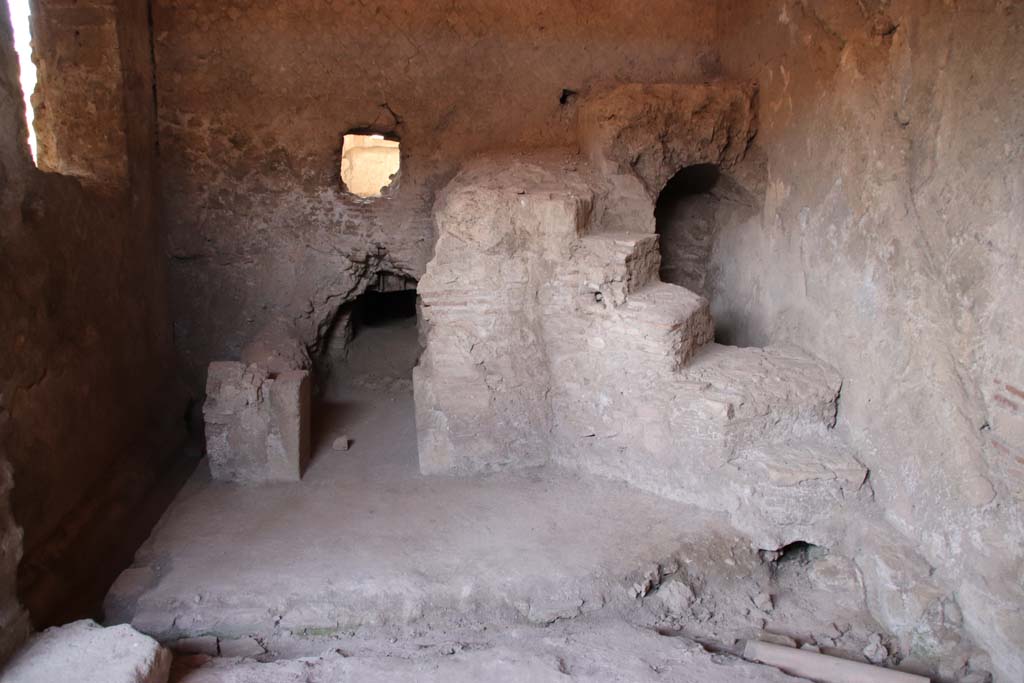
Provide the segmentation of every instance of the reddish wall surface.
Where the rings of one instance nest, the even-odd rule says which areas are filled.
[[[130,547],[128,523],[177,441],[183,405],[180,392],[175,392],[170,321],[158,232],[154,220],[154,116],[145,3],[111,3],[101,15],[117,21],[102,31],[103,40],[83,40],[74,56],[88,62],[116,63],[112,100],[130,114],[93,122],[92,137],[106,141],[117,140],[124,183],[86,189],[78,179],[37,170],[29,158],[17,71],[3,7],[2,75],[2,200],[5,218],[0,229],[0,349],[0,452],[13,468],[12,512],[24,532],[24,556],[19,569],[19,590],[37,626],[86,612],[102,594],[103,575],[111,576],[110,560]],[[49,125],[56,120],[74,119],[92,86],[91,81],[66,78],[60,85],[61,97],[48,98],[43,126],[62,137],[74,135],[78,150],[89,150],[89,131]],[[72,13],[64,3],[43,1],[37,7],[37,20],[47,20],[46,34],[74,42],[83,13],[102,3],[85,3]],[[42,74],[52,73],[64,50],[53,42],[37,54]],[[92,187],[96,176],[84,179]]]

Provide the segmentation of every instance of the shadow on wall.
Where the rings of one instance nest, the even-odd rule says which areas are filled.
[[[755,204],[750,193],[730,176],[723,174],[717,164],[697,164],[682,168],[668,181],[659,196],[655,208],[656,231],[659,235],[662,260],[659,274],[662,281],[682,286],[711,300],[715,295],[712,257],[721,228],[741,224],[756,212]],[[742,321],[732,321],[727,325],[716,319],[716,342],[729,345],[764,345],[760,343],[739,344],[750,335],[742,330]]]

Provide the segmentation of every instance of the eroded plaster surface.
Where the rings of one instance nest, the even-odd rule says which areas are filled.
[[[1024,63],[1018,40],[1024,16],[1015,2],[935,3],[914,1],[856,3],[728,2],[719,15],[722,65],[728,73],[756,79],[760,86],[758,145],[767,161],[762,210],[750,219],[723,227],[712,262],[711,303],[717,321],[736,331],[739,344],[795,341],[833,364],[844,377],[838,424],[851,430],[885,516],[910,538],[944,584],[955,589],[968,629],[996,656],[998,673],[1007,681],[1024,678],[1021,574],[1024,570],[1022,495],[1024,351],[1024,280],[1021,271],[1024,189],[1020,76]]]
[[[418,279],[431,255],[435,238],[431,211],[435,196],[466,159],[483,150],[562,146],[575,136],[577,94],[602,80],[667,81],[702,79],[717,69],[711,48],[714,13],[705,3],[673,0],[647,3],[644,12],[607,0],[586,6],[531,0],[511,6],[482,0],[456,5],[390,0],[374,4],[301,2],[206,3],[195,0],[159,0],[154,7],[164,221],[170,258],[176,341],[197,394],[208,361],[232,358],[269,319],[281,315],[292,321],[308,344],[321,338],[341,305],[355,299],[382,271]],[[401,140],[400,186],[385,199],[366,202],[343,193],[339,177],[342,135],[355,129],[390,134]]]
[[[48,173],[36,168],[29,157],[22,95],[4,6],[0,54],[2,123],[0,190],[4,218],[0,230],[0,442],[2,485],[24,540],[20,543],[12,522],[5,523],[3,561],[10,564],[21,554],[17,583],[22,602],[31,609],[36,626],[94,610],[107,585],[147,528],[136,528],[137,510],[180,442],[184,393],[175,388],[170,321],[162,257],[154,213],[154,114],[145,7],[140,3],[91,2],[80,7],[44,0],[34,3],[35,35],[49,40],[36,56],[43,84],[51,84],[50,96],[34,98],[42,112],[39,125],[83,153],[96,153],[91,171],[43,139],[41,162]],[[13,623],[0,629],[5,636],[18,633],[18,611],[5,604],[1,613]],[[84,109],[109,104],[117,115],[89,119]],[[108,76],[102,92],[94,92],[94,76]],[[116,148],[120,162],[107,166],[105,154]],[[70,59],[83,68],[58,68]],[[4,585],[14,589],[14,576],[4,576]],[[78,126],[89,120],[105,125]],[[89,63],[100,69],[90,76]]]
[[[1022,678],[1024,383],[1022,260],[1021,5],[1003,0],[936,3],[925,0],[652,2],[641,12],[617,2],[440,5],[393,0],[377,3],[155,1],[151,26],[142,2],[39,3],[40,75],[55,90],[41,100],[40,141],[45,175],[30,167],[9,39],[2,42],[2,287],[3,341],[0,446],[14,476],[2,479],[24,540],[28,603],[54,606],[94,567],[89,554],[69,552],[75,538],[93,549],[117,546],[104,524],[69,525],[67,520],[118,519],[124,499],[142,495],[157,449],[134,446],[144,434],[169,444],[152,418],[169,415],[180,428],[183,405],[172,397],[172,342],[197,400],[209,361],[234,359],[267,323],[284,323],[317,357],[348,303],[379,280],[419,281],[433,340],[419,373],[452,376],[446,362],[477,329],[460,330],[452,286],[437,273],[474,280],[472,303],[511,311],[501,344],[469,351],[490,356],[462,379],[480,395],[507,397],[489,427],[502,438],[470,447],[477,424],[428,426],[427,462],[503,467],[555,458],[674,496],[701,492],[670,458],[629,460],[618,449],[670,455],[682,436],[758,473],[776,473],[758,509],[783,515],[767,526],[730,507],[734,521],[779,544],[784,528],[835,539],[835,528],[786,519],[781,489],[810,477],[824,484],[811,498],[833,500],[867,474],[852,504],[842,548],[855,559],[873,613],[911,649],[939,651],[948,633],[967,633],[990,653],[998,681]],[[743,97],[724,100],[743,123],[692,136],[703,152],[689,157],[626,133],[599,159],[577,134],[583,102],[633,82],[613,109],[674,136],[672,112],[650,110],[659,83],[700,83],[719,77],[738,85]],[[653,201],[679,166],[710,161],[724,174],[699,215],[705,225],[672,248],[700,247],[678,276],[701,291],[658,288]],[[342,135],[358,128],[401,138],[402,172],[394,194],[368,202],[344,196],[339,176]],[[740,443],[713,432],[714,419],[678,421],[664,395],[682,376],[687,396],[733,388],[729,401],[765,422],[807,430],[817,441]],[[0,611],[16,637],[25,621],[12,596],[20,539],[15,522],[5,520]],[[508,224],[483,226],[457,220],[459,201]],[[547,292],[558,277],[588,301],[522,297]],[[629,340],[627,320],[672,333]],[[451,241],[462,239],[480,259],[463,265]],[[713,332],[722,341],[776,351],[731,350],[709,343]],[[513,161],[500,168],[466,162],[480,155]],[[91,104],[89,115],[61,119],[61,110]],[[642,438],[617,427],[635,419],[646,425]],[[424,385],[429,405],[452,400]]]

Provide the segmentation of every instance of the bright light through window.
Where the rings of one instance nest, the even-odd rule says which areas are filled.
[[[341,176],[345,189],[357,196],[365,198],[379,197],[392,185],[400,167],[399,141],[391,140],[380,134],[346,134],[343,138],[343,148],[341,160]]]
[[[14,35],[15,48],[18,55],[20,67],[20,77],[24,100],[28,131],[28,143],[34,161],[37,155],[37,145],[35,131],[33,123],[34,114],[30,99],[36,85],[36,68],[31,59],[32,55],[30,25],[30,0],[8,0],[8,4]]]

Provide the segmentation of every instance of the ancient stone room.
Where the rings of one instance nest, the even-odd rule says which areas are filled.
[[[0,0],[0,683],[372,683],[377,682],[1024,683],[1024,0]]]

